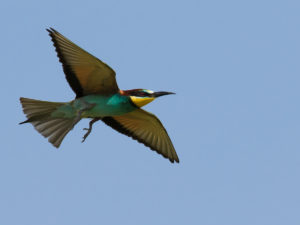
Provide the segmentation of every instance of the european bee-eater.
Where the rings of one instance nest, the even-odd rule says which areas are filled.
[[[103,62],[76,45],[54,29],[47,29],[54,44],[59,60],[62,64],[64,73],[69,84],[76,95],[75,99],[69,102],[53,102],[43,101],[25,98],[20,98],[24,113],[26,114],[27,120],[21,123],[30,123],[34,126],[36,130],[49,140],[57,149],[66,135],[83,118],[90,118],[89,127],[82,141],[83,143],[91,131],[94,123],[99,120],[121,133],[129,136],[167,158],[173,163],[174,161],[179,162],[179,159],[167,132],[158,118],[154,115],[140,108],[152,101],[156,98],[164,95],[175,94],[171,92],[156,92],[145,89],[121,90],[118,87],[115,76],[115,71]]]

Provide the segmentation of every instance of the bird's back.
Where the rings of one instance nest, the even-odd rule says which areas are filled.
[[[90,95],[74,100],[74,107],[79,108],[81,107],[81,105],[86,103],[95,105],[92,109],[85,111],[82,115],[82,117],[100,117],[111,116],[122,115],[132,111],[136,109],[137,107],[133,105],[133,104],[128,96],[123,96],[118,93],[110,96],[96,95]]]

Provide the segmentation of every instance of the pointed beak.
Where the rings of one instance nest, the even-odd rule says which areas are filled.
[[[158,92],[155,92],[151,95],[156,98],[161,96],[173,94],[176,94],[172,92],[167,92],[162,91]]]

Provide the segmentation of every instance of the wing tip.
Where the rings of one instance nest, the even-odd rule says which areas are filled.
[[[171,160],[172,159],[168,159],[172,162],[171,163],[177,162],[175,163],[180,163],[180,161],[178,157],[175,158]]]
[[[173,165],[176,161],[176,163],[180,163],[180,161],[175,151],[176,156],[174,157],[163,154],[157,151],[158,150],[153,148],[149,146],[148,146],[143,143],[144,145],[148,147],[152,150],[156,152],[158,154],[162,156],[167,159],[169,159],[169,160]]]
[[[54,28],[50,27],[45,29],[47,30],[45,31],[49,32],[49,35],[54,33],[58,33]]]

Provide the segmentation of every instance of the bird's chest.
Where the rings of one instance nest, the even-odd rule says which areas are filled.
[[[122,96],[118,95],[108,96],[93,95],[89,95],[75,100],[73,104],[77,108],[82,108],[86,106],[87,105],[92,105],[91,109],[85,110],[82,115],[82,117],[100,117],[111,116],[122,115],[129,112],[133,111],[135,108],[130,101],[129,98]]]

